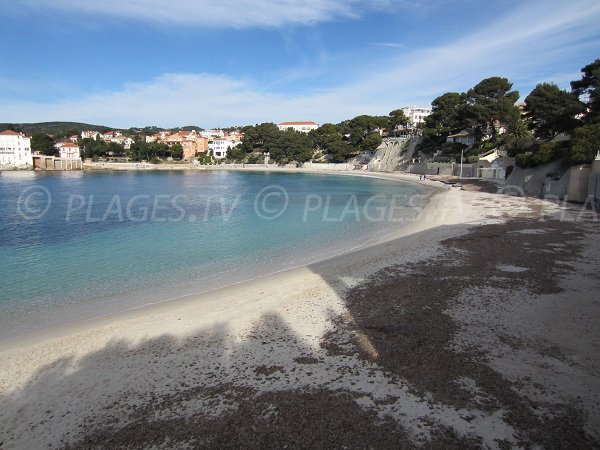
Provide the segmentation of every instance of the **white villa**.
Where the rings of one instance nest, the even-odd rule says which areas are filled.
[[[62,159],[67,159],[71,160],[76,159],[80,159],[80,147],[77,145],[70,142],[66,143],[65,141],[61,143],[57,143],[55,147],[59,150],[59,157]]]
[[[317,129],[320,125],[316,123],[311,121],[301,121],[297,122],[282,122],[277,125],[280,131],[284,131],[288,129],[292,129],[299,132],[308,133],[312,130]]]
[[[200,136],[210,139],[217,138],[217,139],[225,137],[225,133],[220,129],[211,129],[207,130],[204,130],[200,132]]]
[[[406,117],[409,119],[409,125],[413,128],[419,124],[424,122],[425,118],[432,113],[431,107],[420,107],[414,106],[412,107],[402,107],[401,109]]]
[[[114,136],[111,138],[104,138],[105,142],[111,142],[116,143],[122,145],[125,150],[130,150],[131,146],[135,142],[132,138],[124,136],[119,134],[119,135]]]
[[[32,157],[30,139],[21,133],[10,130],[7,130],[0,132],[0,166],[19,167],[32,167]]]
[[[96,140],[100,135],[100,133],[96,131],[93,131],[89,130],[87,131],[82,131],[81,134],[81,138],[84,139],[88,138]]]
[[[228,149],[232,148],[238,145],[241,145],[241,142],[235,142],[222,138],[217,138],[209,141],[208,143],[208,147],[215,159],[222,159],[226,157]]]

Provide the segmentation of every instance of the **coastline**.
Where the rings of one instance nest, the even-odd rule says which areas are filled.
[[[24,338],[29,342],[35,341],[37,336],[51,337],[55,333],[64,334],[65,330],[80,329],[80,323],[84,327],[93,324],[159,304],[199,297],[219,290],[255,280],[259,280],[281,272],[286,272],[324,261],[331,258],[359,250],[402,235],[407,222],[397,223],[392,222],[385,230],[373,230],[366,234],[359,234],[355,239],[340,241],[339,245],[328,246],[329,254],[323,251],[307,253],[306,257],[287,262],[283,265],[273,264],[239,274],[232,274],[232,278],[226,282],[215,281],[184,285],[179,290],[166,285],[157,289],[143,288],[135,290],[123,295],[113,295],[103,298],[101,303],[84,303],[80,305],[74,305],[65,317],[61,315],[63,310],[58,308],[48,314],[42,312],[31,316],[30,320],[9,324],[0,334],[0,352]],[[416,176],[401,174],[377,174],[371,173],[310,171],[300,168],[288,168],[281,171],[287,173],[307,173],[311,175],[358,177],[370,178],[410,184],[420,186],[421,194],[427,198],[449,188],[443,184],[419,181]],[[270,172],[259,168],[258,172]],[[226,167],[227,170],[239,171]]]
[[[73,320],[32,331],[21,332],[16,335],[0,339],[0,354],[7,350],[21,347],[27,343],[34,343],[77,332],[85,331],[89,327],[101,326],[123,318],[134,317],[142,312],[149,311],[154,308],[174,306],[178,303],[211,301],[209,299],[229,295],[227,291],[234,290],[239,286],[261,282],[282,274],[293,276],[294,271],[298,271],[314,264],[325,264],[330,260],[375,246],[383,242],[399,239],[416,227],[419,231],[422,226],[418,223],[411,223],[397,228],[364,243],[350,247],[345,247],[332,255],[315,257],[305,264],[279,268],[273,271],[219,286],[203,291],[185,294],[153,301],[142,305],[131,305],[125,309],[95,315]],[[416,184],[420,185],[428,199],[424,210],[421,215],[426,218],[430,216],[428,209],[432,197],[449,189],[446,185],[436,182],[417,181],[413,175],[376,173],[372,174],[348,172],[350,173],[314,171],[298,168],[285,168],[280,171],[292,173],[307,173],[325,175],[368,177],[391,181]],[[264,171],[252,167],[251,171]],[[244,170],[226,168],[226,170]]]
[[[471,192],[428,181],[423,183],[440,191],[430,199],[420,218],[374,245],[344,253],[310,265],[287,270],[203,294],[170,301],[21,338],[0,349],[0,411],[0,423],[6,436],[5,448],[17,448],[25,442],[55,445],[77,442],[83,447],[124,427],[136,425],[135,418],[126,415],[128,401],[148,408],[155,396],[171,400],[194,387],[196,396],[160,412],[166,419],[179,420],[208,407],[215,417],[232,413],[227,404],[242,405],[246,398],[262,399],[266,395],[283,395],[301,387],[306,390],[295,402],[331,400],[329,393],[343,388],[366,401],[345,403],[358,417],[374,408],[387,417],[403,416],[402,427],[411,442],[426,442],[435,437],[429,425],[419,432],[425,418],[454,431],[443,438],[467,443],[473,427],[484,429],[481,437],[486,445],[501,437],[511,443],[509,426],[499,417],[484,410],[466,413],[463,408],[435,400],[424,400],[403,381],[391,380],[378,361],[380,351],[367,331],[340,326],[351,311],[348,295],[378,274],[405,264],[420,264],[438,258],[444,241],[460,238],[471,231],[521,218],[535,224],[547,215],[560,213],[558,206],[542,201]],[[305,398],[317,388],[320,393],[319,399]],[[389,179],[407,179],[402,176],[376,174]],[[355,375],[332,377],[330,371]],[[358,355],[350,349],[352,341],[359,348]],[[122,424],[110,427],[115,416]],[[19,421],[24,409],[28,421]],[[37,436],[28,431],[34,423]],[[377,285],[368,291],[377,294]],[[68,392],[87,393],[83,397]],[[218,389],[228,385],[225,393]]]

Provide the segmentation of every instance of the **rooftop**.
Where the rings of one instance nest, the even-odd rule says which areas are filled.
[[[5,130],[1,132],[0,131],[0,135],[9,136],[20,136],[23,134],[14,131],[12,130]]]

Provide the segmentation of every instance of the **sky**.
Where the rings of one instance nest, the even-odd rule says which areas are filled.
[[[587,0],[305,0],[0,0],[0,122],[76,121],[121,128],[149,126],[170,127],[194,125],[206,128],[273,122],[311,120],[321,123],[336,123],[361,114],[384,115],[403,106],[427,106],[438,96],[448,91],[464,92],[487,76],[506,76],[524,99],[537,83],[550,81],[567,90],[570,80],[580,79],[580,69],[600,57],[600,0]]]

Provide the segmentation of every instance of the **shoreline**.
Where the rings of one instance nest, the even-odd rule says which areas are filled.
[[[91,304],[75,305],[79,313],[62,321],[59,314],[55,314],[50,318],[50,325],[44,325],[44,314],[40,313],[31,317],[28,321],[19,322],[18,326],[0,336],[0,351],[11,347],[13,342],[19,342],[23,337],[32,342],[34,336],[52,336],[54,331],[63,335],[63,329],[79,329],[78,324],[93,324],[97,321],[113,318],[159,304],[210,294],[219,290],[284,272],[308,266],[325,260],[369,247],[399,236],[403,234],[403,229],[410,225],[404,222],[391,225],[389,229],[367,234],[358,239],[341,244],[331,254],[317,253],[298,263],[274,266],[264,270],[259,270],[225,283],[215,283],[205,288],[188,288],[178,291],[173,288],[163,287],[161,297],[156,296],[144,301],[140,301],[149,291],[141,289],[124,294],[107,297],[102,305]],[[429,202],[430,197],[448,188],[440,183],[415,181],[412,176],[403,174],[363,173],[352,172],[348,173],[315,171],[310,172],[304,169],[289,168],[282,171],[289,173],[309,173],[313,175],[336,176],[350,176],[379,179],[389,181],[418,185]],[[124,306],[120,307],[120,298],[129,299]]]
[[[303,269],[315,264],[327,263],[327,261],[366,249],[391,240],[399,239],[409,232],[411,228],[419,225],[413,222],[396,229],[365,243],[342,249],[333,255],[323,256],[316,256],[306,263],[295,266],[281,268],[267,273],[254,276],[250,278],[219,286],[203,291],[184,294],[153,301],[142,305],[131,306],[118,311],[112,311],[89,317],[78,318],[32,331],[25,331],[13,336],[0,338],[0,355],[5,351],[77,332],[85,331],[89,327],[102,326],[113,321],[131,317],[158,307],[180,303],[202,301],[204,297],[211,298],[220,294],[227,295],[226,292],[241,285],[256,283],[274,276],[287,273],[291,274],[295,271]],[[373,178],[404,183],[414,183],[424,188],[424,193],[427,197],[427,203],[421,215],[425,215],[431,200],[434,196],[450,188],[441,183],[413,180],[410,175],[377,173],[372,174],[354,173],[326,172],[318,171],[310,172],[304,169],[296,169],[288,168],[281,171],[329,175],[341,175]]]
[[[471,447],[523,446],[546,441],[527,432],[527,427],[549,433],[528,410],[569,399],[590,390],[582,406],[588,438],[576,423],[567,422],[565,436],[590,444],[599,416],[596,412],[599,391],[594,384],[594,317],[600,317],[589,297],[594,281],[587,272],[569,272],[562,259],[579,268],[580,238],[591,229],[550,220],[562,210],[549,202],[462,190],[427,181],[441,190],[430,199],[420,218],[382,242],[317,262],[204,294],[157,304],[30,339],[0,351],[0,431],[5,431],[4,448],[20,448],[27,445],[84,448],[108,446],[230,446],[301,445],[294,437],[312,436],[321,447],[342,442],[386,448],[393,444]],[[570,295],[571,286],[586,286],[587,297],[573,306],[560,300]],[[538,283],[539,294],[525,283],[513,286],[505,280],[519,281],[521,276]],[[543,313],[548,304],[561,314],[562,323],[551,323],[552,312]],[[544,395],[525,391],[531,383],[545,384]],[[521,427],[502,408],[527,419]],[[582,384],[556,389],[575,376]],[[565,294],[549,285],[565,284]],[[483,361],[473,349],[486,352]],[[581,417],[578,409],[566,417]],[[370,304],[382,305],[372,312]],[[302,428],[306,416],[310,423]]]

